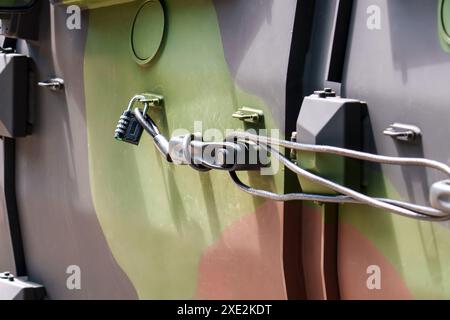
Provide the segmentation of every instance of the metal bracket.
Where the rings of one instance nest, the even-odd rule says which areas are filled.
[[[260,110],[247,107],[243,107],[234,113],[233,113],[232,117],[239,120],[250,123],[258,123],[263,119],[264,115],[263,111]]]
[[[400,141],[411,142],[413,142],[420,138],[422,134],[421,129],[416,126],[405,124],[398,123],[394,123],[386,129],[384,130],[383,134],[392,138],[396,139]]]
[[[161,107],[163,104],[164,98],[163,96],[150,93],[145,93],[140,95],[141,97],[138,101],[144,104],[148,104],[149,107]]]
[[[4,48],[6,47],[0,47],[0,53],[6,53],[4,54],[14,53],[15,49],[14,51],[14,48],[8,47]]]
[[[0,300],[43,300],[46,296],[46,292],[44,286],[28,281],[28,277],[16,277],[9,272],[0,273]]]

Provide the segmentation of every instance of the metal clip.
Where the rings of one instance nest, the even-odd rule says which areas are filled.
[[[263,111],[256,109],[245,107],[244,107],[233,113],[232,117],[239,120],[250,123],[256,123],[260,122],[263,117],[264,116]]]
[[[421,129],[416,126],[398,123],[394,123],[382,132],[385,135],[401,141],[411,142],[415,141],[419,138],[420,138],[422,134]]]
[[[15,50],[12,48],[8,47],[4,48],[6,47],[0,47],[0,53],[8,54],[10,53],[14,53]]]
[[[38,82],[38,85],[41,87],[47,88],[53,91],[58,91],[63,89],[64,87],[64,80],[60,78],[53,78],[42,82]]]

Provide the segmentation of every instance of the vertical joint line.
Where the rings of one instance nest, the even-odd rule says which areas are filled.
[[[327,81],[339,83],[342,83],[342,80],[345,62],[347,49],[351,20],[354,0],[338,0],[337,8],[336,12],[334,30],[333,41],[330,54]]]
[[[16,270],[16,276],[24,276],[27,274],[24,251],[17,204],[16,195],[15,170],[15,140],[13,139],[4,137],[3,140],[4,148],[3,152],[4,162],[4,190],[5,202],[10,232],[12,248]]]

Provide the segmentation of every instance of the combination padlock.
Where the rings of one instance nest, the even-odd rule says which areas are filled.
[[[143,115],[144,114],[147,120],[149,120],[147,113],[150,106],[156,106],[160,105],[160,98],[156,96],[150,95],[137,95],[131,99],[127,109],[122,114],[119,120],[116,128],[114,137],[116,140],[128,143],[135,145],[138,145],[142,136],[143,132],[143,128],[132,111],[134,106],[138,101],[144,105]]]

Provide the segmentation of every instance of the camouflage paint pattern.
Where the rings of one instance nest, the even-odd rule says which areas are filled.
[[[344,78],[347,95],[368,101],[374,140],[375,149],[378,153],[402,156],[424,157],[448,163],[450,146],[446,126],[449,100],[448,91],[443,84],[447,82],[450,69],[450,56],[442,50],[436,30],[438,1],[375,1],[380,8],[386,32],[372,34],[361,26],[365,23],[363,13],[369,4],[365,1],[357,3],[350,51],[348,57],[352,64]],[[384,257],[395,269],[412,297],[419,299],[450,299],[449,283],[450,271],[448,267],[450,238],[449,223],[426,223],[393,216],[378,210],[364,209],[364,216],[355,214],[362,211],[356,206],[343,207],[342,221],[355,227]],[[371,167],[367,170],[368,193],[421,203],[428,203],[428,186],[445,177],[431,170],[390,166],[382,166],[381,168]],[[423,135],[421,143],[417,146],[398,143],[382,135],[382,131],[392,122],[414,123],[422,129]],[[373,57],[369,62],[354,58],[367,56],[370,51]]]
[[[354,14],[349,36],[350,40],[341,92],[343,96],[363,100],[368,104],[373,136],[366,137],[366,151],[387,155],[424,157],[448,163],[449,148],[447,126],[449,96],[445,84],[448,80],[450,57],[442,49],[436,26],[439,20],[438,9],[439,1],[391,1],[387,0],[369,1],[355,1]],[[336,239],[338,254],[337,259],[338,265],[337,269],[340,299],[449,299],[449,249],[450,241],[449,224],[420,222],[361,205],[341,205],[339,209],[338,235]],[[363,182],[364,192],[372,196],[402,199],[423,204],[428,203],[428,185],[445,178],[435,172],[422,169],[390,166],[378,166],[365,164]],[[383,135],[382,131],[394,122],[409,123],[419,126],[423,132],[423,140],[417,145],[402,144]],[[381,268],[381,290],[369,290],[366,284],[368,277],[367,268],[373,265]],[[381,30],[371,30],[367,28],[367,8],[373,4],[380,8]],[[327,51],[329,26],[316,27],[316,34],[323,35],[324,42],[317,41],[313,46]],[[320,76],[314,75],[311,82],[318,81],[327,67],[315,61],[310,73],[318,72]],[[321,0],[321,16],[327,16],[326,9],[328,4],[333,11],[334,3],[326,4]],[[316,287],[323,283],[327,273],[323,272],[320,276]],[[315,215],[324,216],[324,210],[319,207],[314,210]],[[331,169],[333,165],[327,164],[326,172]]]
[[[158,122],[167,134],[178,128],[194,131],[194,121],[203,120],[203,128],[216,128],[224,130],[239,125],[230,115],[241,105],[258,106],[266,111],[266,127],[274,128],[268,108],[261,99],[242,92],[233,82],[224,57],[215,9],[211,1],[167,1],[165,5],[168,18],[167,33],[159,58],[147,69],[142,69],[131,60],[128,45],[130,30],[129,23],[112,24],[108,21],[132,21],[140,3],[124,4],[90,12],[84,66],[89,153],[92,190],[95,208],[113,255],[129,277],[141,298],[193,298],[197,289],[199,261],[206,249],[218,241],[225,230],[234,222],[255,211],[263,203],[243,194],[233,187],[226,173],[199,174],[187,167],[176,167],[164,163],[148,138],[144,138],[139,148],[118,144],[110,138],[110,127],[133,93],[147,91],[165,95],[165,110],[154,112]],[[262,186],[277,190],[281,189],[282,177],[263,179],[254,174],[251,179]],[[265,247],[254,259],[278,269],[277,282],[283,283],[282,264],[274,264],[264,258]],[[264,292],[252,286],[254,297],[264,297]],[[281,251],[270,253],[275,261],[281,259]],[[233,297],[239,297],[243,290],[235,290]],[[103,74],[105,81],[98,81],[98,74]],[[246,271],[237,266],[233,273]],[[281,221],[271,226],[281,228]],[[247,233],[255,232],[255,228],[248,228]],[[112,68],[115,61],[122,61]],[[278,298],[285,296],[282,290]],[[120,91],[115,90],[120,85]]]
[[[237,190],[224,172],[201,174],[184,167],[177,167],[164,163],[147,136],[138,148],[118,143],[111,138],[114,126],[130,97],[139,92],[154,92],[165,96],[164,109],[151,111],[166,135],[179,128],[194,130],[194,121],[201,120],[204,128],[236,128],[243,125],[231,118],[231,114],[245,104],[265,111],[265,127],[283,129],[286,77],[296,1],[252,1],[168,0],[163,2],[167,21],[162,47],[154,61],[144,68],[135,63],[129,49],[130,28],[135,15],[143,1],[123,0],[55,0],[56,6],[43,6],[41,44],[19,44],[19,50],[30,54],[36,62],[41,80],[57,74],[66,80],[65,95],[40,90],[35,122],[35,134],[18,142],[18,200],[30,277],[46,285],[51,298],[253,298],[287,298],[282,259],[284,205],[250,197]],[[369,149],[381,154],[425,156],[448,163],[447,117],[435,117],[444,111],[439,106],[448,104],[448,89],[441,84],[448,80],[450,57],[442,49],[436,26],[439,1],[401,0],[359,0],[355,8],[343,87],[345,96],[367,101],[374,131],[374,146]],[[362,206],[348,205],[338,207],[338,220],[329,220],[335,209],[308,204],[303,204],[302,251],[308,297],[313,299],[450,298],[450,236],[448,224],[418,222]],[[368,166],[366,178],[368,194],[424,202],[428,193],[419,181],[427,183],[437,180],[438,176],[412,169]],[[399,120],[420,125],[425,133],[424,150],[413,150],[395,144],[380,134],[387,125]],[[326,57],[328,21],[313,29],[323,43],[313,43],[305,94],[324,85],[321,76]],[[282,170],[275,177],[261,177],[257,174],[242,174],[254,186],[280,192],[284,191],[284,174]],[[368,2],[381,6],[386,30],[370,34],[365,27]],[[84,287],[78,293],[65,289],[66,267],[71,264],[82,266]],[[83,5],[82,30],[70,31],[65,28],[66,5]],[[368,265],[379,265],[382,271],[382,290],[372,291],[366,287]],[[333,7],[334,1],[325,0],[316,16],[327,17],[326,6]]]
[[[247,12],[256,9],[268,14],[271,20],[259,27],[259,17],[235,16],[225,1],[195,0],[189,1],[171,0],[163,2],[166,16],[166,31],[158,56],[145,68],[134,62],[129,46],[131,25],[138,10],[144,1],[66,1],[50,8],[50,26],[41,35],[42,46],[28,48],[40,71],[40,78],[58,75],[65,79],[66,88],[63,94],[39,90],[40,96],[35,134],[19,144],[19,195],[20,211],[23,218],[24,239],[31,277],[46,284],[51,298],[100,298],[109,297],[155,299],[228,298],[286,299],[282,259],[283,219],[283,205],[251,197],[237,190],[226,173],[216,172],[201,174],[187,167],[176,167],[164,162],[148,137],[143,138],[139,148],[116,142],[112,135],[118,118],[133,94],[152,91],[165,97],[164,109],[151,111],[166,136],[180,128],[194,131],[194,121],[202,121],[203,129],[216,128],[220,130],[243,128],[242,123],[230,117],[240,106],[252,106],[265,110],[264,129],[282,129],[284,118],[284,90],[264,92],[263,88],[271,81],[278,87],[280,79],[285,82],[296,1],[289,1],[284,4],[254,1],[246,7]],[[241,24],[247,48],[254,48],[251,55],[226,57],[223,40],[230,36],[221,29],[221,23],[230,18]],[[250,76],[256,81],[261,71],[265,82],[260,85],[247,86],[249,80],[240,74],[239,67],[246,68],[247,77],[253,61],[248,59],[262,53],[258,49],[268,36],[279,42],[279,50],[264,51],[265,61],[276,61],[272,70],[256,69]],[[272,177],[262,177],[257,173],[241,175],[253,185],[278,192],[283,192],[283,171]],[[80,292],[70,292],[65,287],[65,268],[70,264],[80,265],[84,275],[83,288]],[[81,30],[65,30],[66,6],[73,4],[84,6]],[[50,202],[61,203],[61,196],[69,204],[39,218],[40,224],[32,215],[54,205]],[[104,263],[103,275],[115,288],[92,278]],[[50,171],[48,156],[56,161],[48,182],[40,175]],[[107,248],[97,248],[88,247],[106,240]],[[50,220],[52,229],[47,236],[42,234]],[[79,220],[85,213],[90,220],[80,224]],[[45,70],[46,63],[53,64],[54,70]],[[267,29],[263,35],[258,35],[258,27]],[[73,183],[81,188],[70,192]],[[233,74],[228,63],[235,63]],[[60,172],[65,168],[72,168],[68,173]],[[111,256],[102,258],[101,251]],[[55,61],[44,61],[52,56]],[[40,181],[40,191],[35,184]],[[40,160],[31,164],[33,158]]]
[[[46,4],[42,11],[39,43],[29,43],[19,42],[18,51],[30,54],[36,66],[36,79],[44,80],[57,75],[67,80],[65,92],[56,92],[40,89],[36,94],[36,106],[33,119],[33,135],[26,138],[17,140],[16,169],[17,199],[25,250],[27,266],[30,278],[40,283],[44,283],[50,299],[124,299],[137,297],[136,291],[112,255],[100,226],[91,198],[91,189],[89,181],[87,137],[82,76],[84,42],[80,41],[85,34],[85,29],[73,34],[65,26],[67,16],[63,7],[52,9]],[[69,276],[66,272],[69,265],[78,265],[81,269],[81,290],[68,290],[65,283]]]

